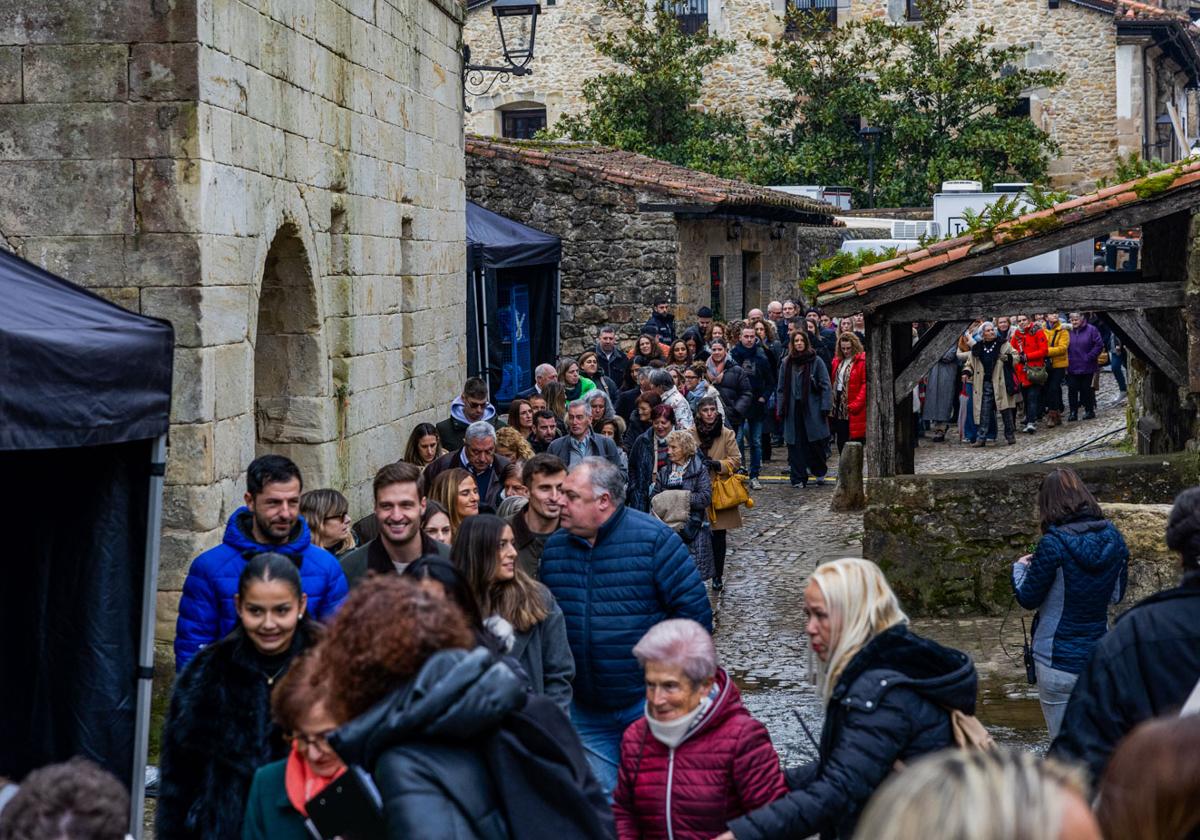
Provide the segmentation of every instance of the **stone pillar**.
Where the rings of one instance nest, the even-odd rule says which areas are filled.
[[[837,485],[831,503],[831,510],[835,512],[858,511],[865,507],[866,499],[864,489],[863,444],[859,442],[848,442],[839,457]]]

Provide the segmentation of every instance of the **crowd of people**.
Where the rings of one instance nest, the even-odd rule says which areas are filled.
[[[865,435],[866,379],[861,318],[836,321],[786,302],[725,325],[704,309],[680,336],[663,301],[626,352],[613,329],[601,329],[594,350],[535,370],[535,383],[500,414],[481,379],[469,379],[441,422],[415,426],[402,457],[374,475],[371,512],[355,522],[347,498],[331,488],[306,489],[297,464],[280,455],[262,455],[247,467],[245,504],[230,516],[221,544],[195,557],[184,584],[175,642],[177,676],[162,734],[156,832],[158,838],[298,838],[347,834],[399,838],[794,838],[1061,838],[1187,838],[1197,831],[1199,717],[1174,718],[1200,680],[1200,487],[1179,496],[1166,538],[1183,559],[1184,583],[1132,608],[1110,632],[1106,607],[1124,598],[1129,550],[1077,475],[1065,468],[1047,474],[1037,501],[1043,536],[1011,571],[1015,598],[1038,613],[1030,652],[1052,746],[1048,760],[974,743],[977,673],[971,657],[916,634],[881,569],[864,559],[820,563],[804,591],[810,671],[826,714],[813,762],[783,769],[766,728],[751,715],[715,649],[710,591],[722,590],[729,532],[742,526],[741,504],[774,445],[786,445],[791,485],[824,484],[832,450]],[[1067,332],[1052,314],[975,323],[940,363],[971,400],[977,434],[1014,433],[1015,393],[1021,396],[1028,431],[1044,418],[1055,424],[1054,369],[1075,377],[1070,405],[1090,414],[1091,375],[1070,362],[1071,348],[1105,346],[1082,314]],[[35,773],[0,814],[0,838],[56,837],[44,827],[101,819],[84,803],[50,794]],[[64,771],[90,778],[100,770],[77,762]],[[940,383],[935,365],[924,406]]]

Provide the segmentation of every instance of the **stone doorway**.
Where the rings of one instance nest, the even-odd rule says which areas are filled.
[[[267,254],[259,298],[254,353],[254,384],[256,432],[255,455],[271,452],[290,456],[302,469],[305,487],[323,486],[328,478],[323,448],[332,437],[334,401],[329,396],[328,356],[325,347],[313,267],[296,227],[289,223],[279,229]]]

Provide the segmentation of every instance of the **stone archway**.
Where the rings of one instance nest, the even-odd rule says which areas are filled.
[[[272,452],[289,456],[301,467],[306,487],[322,486],[328,478],[328,453],[334,404],[329,395],[328,356],[325,346],[319,302],[312,263],[295,224],[288,221],[278,230],[266,255],[260,289],[254,349],[255,455]]]

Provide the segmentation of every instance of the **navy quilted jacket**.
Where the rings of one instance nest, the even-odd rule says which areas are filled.
[[[249,558],[270,551],[293,558],[299,567],[304,591],[308,597],[308,612],[320,622],[327,621],[346,598],[348,585],[337,559],[327,551],[311,544],[309,529],[303,517],[299,517],[291,541],[282,545],[265,545],[255,542],[251,534],[250,511],[242,506],[230,516],[221,544],[201,554],[192,562],[185,580],[179,607],[174,646],[177,674],[200,649],[228,635],[238,623],[234,602],[239,577]]]
[[[1017,601],[1024,608],[1038,610],[1033,637],[1033,655],[1035,660],[1046,666],[1073,674],[1079,674],[1087,663],[1096,644],[1107,631],[1107,605],[1121,601],[1126,588],[1128,571],[1128,551],[1123,537],[1110,521],[1090,518],[1051,527],[1040,540],[1029,564],[1014,563],[1013,584]]]
[[[632,648],[652,626],[669,618],[689,618],[712,630],[712,615],[705,587],[684,544],[671,528],[647,514],[621,506],[599,530],[594,545],[562,528],[549,537],[542,553],[541,580],[549,588],[564,614],[569,642],[576,666],[574,700],[590,708],[613,710],[628,708],[645,697],[643,671],[632,654]]]
[[[975,714],[977,673],[969,656],[916,635],[900,623],[875,636],[850,660],[837,682],[828,705],[816,762],[786,771],[789,794],[728,824],[737,840],[786,840],[819,834],[821,838],[851,838],[868,799],[893,771],[897,759],[907,765],[922,755],[954,745],[949,709]]]

